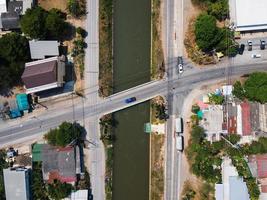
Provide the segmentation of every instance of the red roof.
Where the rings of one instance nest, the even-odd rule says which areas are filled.
[[[77,178],[76,180],[76,177],[66,177],[60,176],[59,172],[56,170],[54,170],[49,173],[49,178],[47,182],[50,183],[54,183],[52,182],[56,179],[63,183],[69,183],[76,182]]]
[[[250,116],[250,107],[248,103],[246,102],[244,102],[240,104],[242,109],[242,131],[244,136],[251,135],[251,131]]]
[[[263,193],[267,193],[267,185],[261,185],[261,192]]]
[[[228,119],[228,133],[235,134],[237,133],[237,124],[236,117],[234,116],[230,117]]]
[[[258,155],[256,156],[257,164],[258,177],[261,178],[267,178],[267,154],[262,154],[264,155]]]

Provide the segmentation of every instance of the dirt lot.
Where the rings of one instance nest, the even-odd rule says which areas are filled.
[[[67,12],[67,0],[38,0],[38,4],[43,8],[46,10],[49,10],[53,8],[56,8],[62,11],[63,12]]]

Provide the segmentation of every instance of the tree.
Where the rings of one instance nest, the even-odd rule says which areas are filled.
[[[232,92],[234,96],[240,99],[240,100],[244,100],[245,96],[245,92],[243,87],[240,81],[236,81],[233,86],[234,87]]]
[[[21,27],[22,32],[27,36],[33,39],[45,39],[47,34],[47,30],[45,25],[46,23],[47,12],[43,9],[42,8],[37,6],[27,10],[25,14],[20,21]]]
[[[222,20],[226,19],[228,15],[229,11],[228,1],[226,0],[217,0],[217,1],[213,3],[209,3],[208,6],[208,14],[212,15],[213,16],[217,19],[221,21]]]
[[[48,13],[48,14],[46,18],[45,26],[47,29],[48,34],[50,38],[56,39],[61,38],[64,33],[66,30],[67,24],[62,16],[62,15],[59,10],[55,9],[51,9]]]
[[[0,78],[1,76],[0,83],[0,89],[3,88],[11,87],[18,83],[19,82],[24,69],[24,63],[30,59],[30,55],[29,50],[28,41],[25,37],[20,35],[17,33],[10,33],[3,35],[0,39],[0,46],[3,48],[0,48]]]
[[[199,126],[195,125],[192,127],[191,137],[192,141],[192,143],[197,143],[197,144],[201,142],[205,137],[205,132],[203,128]]]
[[[45,186],[45,184],[43,180],[42,173],[42,166],[41,162],[33,162],[32,179],[32,189],[33,199],[48,200],[49,200],[48,196],[47,195],[47,190]]]
[[[204,13],[204,14],[199,15],[195,23],[195,30],[196,42],[198,46],[201,50],[205,52],[210,51],[214,48],[215,48],[217,44],[218,44],[222,37],[222,33],[218,27],[216,25],[216,21],[215,17],[212,16]]]
[[[200,111],[200,107],[196,104],[195,104],[191,106],[193,107],[192,108],[191,111],[196,114]]]
[[[79,27],[77,28],[76,29],[76,33],[80,35],[81,35],[82,38],[84,38],[88,35],[87,34],[86,30],[80,27]]]
[[[73,123],[63,122],[58,128],[50,130],[47,134],[44,135],[44,139],[46,139],[47,140],[49,144],[56,146],[61,146],[63,147],[69,144],[73,141],[77,139],[80,139],[83,130],[82,129],[77,123]]]
[[[250,101],[256,101],[262,103],[266,103],[267,101],[267,73],[265,72],[253,72],[245,82],[244,84],[244,88],[246,96]]]
[[[56,178],[52,184],[48,184],[48,193],[51,198],[55,200],[60,200],[64,198],[65,198],[70,195],[72,188],[73,188],[72,185],[66,183],[62,183],[58,180]]]
[[[68,0],[67,4],[67,8],[70,14],[75,17],[80,17],[86,14],[86,2],[83,0]]]
[[[222,105],[224,101],[224,96],[220,95],[212,94],[209,96],[209,101],[215,103],[217,105]]]

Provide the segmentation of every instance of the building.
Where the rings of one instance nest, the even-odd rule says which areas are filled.
[[[32,161],[42,161],[42,170],[44,182],[45,181],[49,183],[56,179],[62,182],[73,184],[77,181],[77,175],[82,173],[81,164],[82,164],[81,160],[80,151],[78,145],[76,148],[72,147],[57,148],[47,144],[34,144],[32,151]]]
[[[28,42],[30,43],[29,44],[31,56],[32,59],[44,59],[48,57],[57,56],[59,56],[59,43],[56,41],[45,41],[32,40]]]
[[[5,192],[6,196],[6,200],[28,200],[32,197],[29,196],[31,195],[30,190],[30,170],[25,168],[9,168],[7,169],[3,169],[4,179]]]
[[[252,129],[251,131],[250,114],[250,106],[248,102],[242,102],[240,105],[242,109],[242,134],[243,136],[247,136],[251,135]]]
[[[229,0],[230,12],[231,21],[236,31],[249,31],[262,30],[267,29],[267,11],[266,13],[267,1],[265,0]]]
[[[0,0],[0,29],[3,31],[11,30],[15,30],[20,28],[20,23],[19,23],[21,14],[22,15],[25,14],[26,10],[32,7],[33,5],[33,0]]]
[[[232,164],[230,159],[228,158],[224,158],[222,164],[222,184],[216,184],[215,187],[215,196],[216,200],[243,200],[249,200],[249,198],[248,189],[246,184],[243,180],[243,178],[238,176],[238,173],[236,169]]]
[[[267,132],[267,104],[259,104],[259,126],[261,131],[266,132]]]
[[[65,70],[65,58],[63,57],[53,57],[45,59],[31,62],[25,64],[25,68],[23,73],[22,76],[22,80],[24,83],[26,90],[26,94],[34,93],[38,92],[55,88],[62,87],[64,82]]]

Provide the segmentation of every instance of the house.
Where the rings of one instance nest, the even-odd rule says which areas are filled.
[[[267,11],[266,13],[267,1],[265,0],[230,0],[229,2],[231,22],[236,31],[248,31],[263,30],[267,29]]]
[[[73,184],[77,181],[77,175],[82,173],[81,166],[81,160],[79,147],[69,147],[59,148],[52,146],[48,144],[35,144],[32,151],[33,157],[33,161],[42,161],[42,168],[43,178],[45,182],[51,183],[56,179],[62,182]]]
[[[26,90],[26,94],[34,93],[55,88],[62,87],[64,82],[65,70],[65,58],[63,57],[52,57],[46,59],[30,62],[25,64],[25,68],[21,78],[25,86]]]
[[[19,168],[13,168],[3,169],[4,179],[5,192],[6,196],[6,200],[27,200],[31,199],[30,184],[30,169],[18,167]]]
[[[33,5],[33,0],[6,0],[0,0],[0,29],[3,31],[11,30],[15,30],[20,28],[20,23],[19,23],[21,15],[25,14],[26,10],[32,7]]]
[[[46,59],[44,58],[55,56],[59,56],[59,43],[56,41],[44,41],[33,40],[29,41],[30,52],[31,54],[31,58],[35,60],[36,59]]]
[[[267,104],[259,104],[259,126],[261,131],[266,132],[267,132]]]
[[[249,200],[249,198],[248,189],[246,184],[243,180],[243,178],[239,176],[237,171],[235,167],[232,164],[231,160],[228,158],[224,158],[222,164],[222,183],[220,184],[216,184],[215,187],[215,199],[218,200],[245,200]]]

